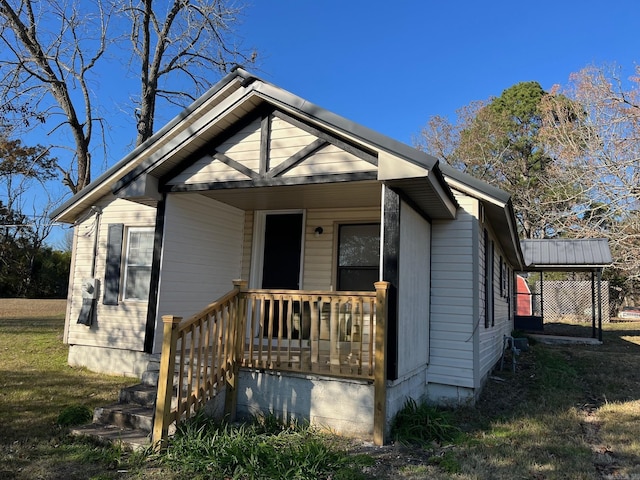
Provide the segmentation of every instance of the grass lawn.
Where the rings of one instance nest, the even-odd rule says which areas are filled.
[[[88,479],[104,470],[105,463],[96,464],[95,459],[104,456],[108,464],[110,455],[100,447],[83,442],[75,442],[67,436],[64,429],[56,425],[59,414],[67,407],[81,405],[92,408],[114,402],[123,386],[136,383],[135,379],[98,375],[82,369],[68,367],[66,362],[68,349],[62,342],[65,306],[65,300],[27,300],[0,299],[0,479]]]
[[[363,445],[335,444],[370,460],[358,460],[362,473],[330,476],[325,478],[472,479],[632,479],[640,477],[640,322],[605,324],[604,344],[599,346],[546,346],[538,344],[519,357],[515,375],[509,370],[493,372],[477,405],[452,411],[447,417],[459,434],[456,440],[406,447],[396,443],[382,448]],[[193,429],[197,437],[175,443],[165,457],[131,453],[68,436],[65,428],[57,425],[58,415],[68,407],[80,405],[91,408],[114,402],[121,387],[137,380],[96,374],[66,365],[67,347],[62,343],[64,301],[0,300],[0,479],[81,479],[108,480],[217,478],[202,472],[215,471],[215,455],[201,459],[199,442],[205,442],[209,452],[216,451],[216,442],[234,444],[238,453],[255,452],[255,459],[268,447],[279,456],[279,446],[261,437],[259,444],[251,444],[251,435],[237,444],[239,434],[233,432],[214,443],[198,429]],[[548,326],[550,332],[590,336],[590,326],[560,324]],[[310,445],[313,451],[339,462],[344,461],[317,446]],[[200,474],[190,468],[195,464],[205,465]],[[259,474],[238,478],[273,478]]]

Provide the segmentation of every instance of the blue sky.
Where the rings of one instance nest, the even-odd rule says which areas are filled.
[[[629,76],[640,59],[640,3],[635,0],[587,0],[522,2],[517,0],[480,1],[474,0],[397,0],[393,2],[377,0],[248,0],[238,32],[245,48],[256,48],[259,52],[258,66],[248,69],[261,77],[318,105],[410,145],[431,116],[442,115],[453,119],[457,109],[473,101],[486,99],[521,81],[538,81],[546,90],[555,84],[566,84],[570,74],[588,65],[617,62]],[[93,178],[123,157],[132,147],[135,135],[131,112],[125,110],[123,99],[137,92],[138,82],[117,77],[107,68],[94,84],[95,93],[104,103],[101,112],[108,124],[108,158],[103,162],[101,148],[94,152]],[[178,113],[176,109],[160,111],[156,129]],[[62,236],[58,231],[50,240],[54,243]],[[123,63],[124,59],[113,57],[109,61]],[[45,137],[40,142],[49,143]]]
[[[590,64],[619,63],[629,75],[640,58],[640,2],[619,0],[597,1],[469,1],[398,0],[394,2],[373,0],[327,0],[323,1],[255,0],[246,10],[241,32],[246,46],[255,46],[261,53],[258,75],[314,103],[409,144],[429,118],[435,114],[453,117],[456,110],[474,100],[486,99],[521,81],[537,80],[546,90],[555,84],[566,84],[570,74]]]

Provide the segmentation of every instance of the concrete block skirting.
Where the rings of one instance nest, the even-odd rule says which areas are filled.
[[[128,350],[114,349],[100,347],[77,345],[69,345],[68,362],[70,366],[85,367],[92,371],[112,375],[123,375],[123,376],[140,378],[145,371],[152,357],[144,352],[136,352]]]
[[[387,382],[387,426],[389,426],[394,417],[404,406],[408,399],[412,399],[419,403],[426,398],[427,390],[426,376],[427,364],[410,372],[395,380]]]
[[[328,429],[340,435],[371,439],[373,434],[374,406],[374,385],[369,381],[284,372],[278,372],[241,369],[239,381],[237,411],[239,417],[262,414],[275,414],[283,419],[308,421],[313,425]]]

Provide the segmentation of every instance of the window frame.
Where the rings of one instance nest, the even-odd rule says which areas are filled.
[[[484,303],[484,318],[485,328],[489,328],[495,326],[495,313],[494,309],[495,303],[495,288],[494,284],[495,276],[495,264],[494,266],[495,256],[494,243],[490,236],[488,229],[484,228],[484,296],[485,294]]]
[[[148,302],[148,298],[150,291],[150,286],[151,274],[153,267],[153,250],[155,247],[155,229],[151,226],[134,226],[130,227],[126,227],[125,241],[123,247],[122,270],[122,276],[120,298],[121,296],[122,301],[133,302]],[[131,235],[134,233],[142,233],[140,232],[151,233],[152,239],[151,255],[150,255],[148,264],[129,264],[131,240]],[[129,279],[129,267],[133,267],[148,267],[149,271],[149,285],[147,289],[147,294],[146,298],[136,298],[127,296],[127,283]]]
[[[337,291],[340,291],[340,273],[343,268],[355,268],[352,266],[341,267],[340,262],[341,232],[341,227],[361,226],[374,225],[378,227],[378,239],[381,240],[382,236],[382,227],[381,222],[373,220],[363,220],[361,221],[346,221],[336,222],[335,227],[335,239],[334,274],[334,283]],[[375,267],[371,266],[361,268],[358,270],[376,270],[378,279],[380,275],[381,256],[380,253],[383,246],[379,246],[378,262]],[[369,289],[364,291],[374,291],[374,286],[372,285]]]

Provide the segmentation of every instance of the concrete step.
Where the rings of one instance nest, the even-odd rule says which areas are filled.
[[[153,370],[146,370],[141,376],[141,383],[145,385],[153,387],[157,387],[159,376],[159,371]]]
[[[155,403],[157,395],[157,388],[153,385],[149,385],[141,383],[121,389],[119,396],[119,403],[128,404],[135,404],[144,406],[153,407]]]
[[[94,409],[93,424],[104,425],[111,425],[123,429],[136,429],[148,432],[152,432],[154,411],[153,407],[144,406],[133,404],[121,404],[120,403]]]
[[[125,429],[117,427],[113,425],[106,425],[91,424],[72,428],[69,433],[78,436],[86,436],[99,439],[101,441],[113,444],[120,444],[135,451],[145,449],[151,445],[151,438],[150,433],[142,430],[134,429]]]

